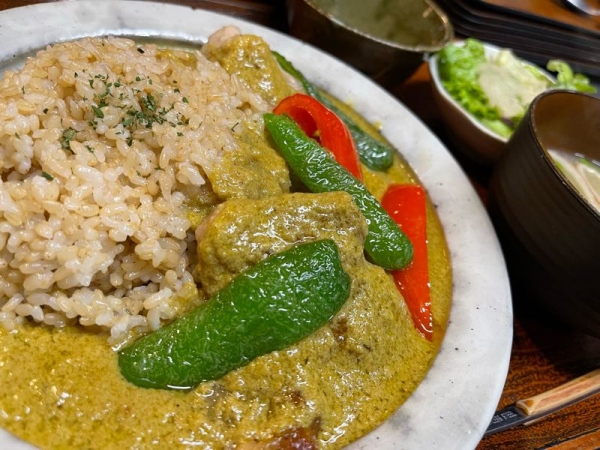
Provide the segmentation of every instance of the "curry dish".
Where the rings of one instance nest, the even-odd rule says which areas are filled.
[[[313,194],[293,175],[263,125],[261,113],[270,111],[283,99],[304,89],[280,68],[269,47],[259,36],[244,36],[230,29],[215,34],[201,52],[174,51],[112,38],[78,44],[84,49],[118,46],[182,71],[220,70],[239,92],[253,91],[257,97],[240,97],[237,108],[246,112],[225,125],[233,138],[216,145],[220,152],[197,170],[203,181],[193,184],[194,173],[185,160],[198,158],[193,154],[176,163],[179,171],[174,177],[183,186],[171,188],[165,199],[176,198],[174,207],[156,223],[167,222],[170,214],[186,226],[179,240],[186,249],[167,268],[170,252],[141,280],[126,284],[127,277],[110,276],[110,268],[80,283],[82,292],[104,293],[105,303],[116,302],[103,282],[108,277],[130,316],[126,319],[114,312],[115,320],[105,327],[100,319],[88,323],[84,312],[70,314],[53,300],[39,307],[49,319],[37,318],[34,300],[41,288],[31,288],[29,306],[22,316],[12,311],[7,287],[2,299],[4,327],[0,327],[0,425],[20,438],[44,449],[203,448],[203,449],[305,448],[341,448],[364,435],[388,418],[411,394],[424,378],[443,340],[451,302],[451,267],[441,225],[429,199],[426,214],[433,340],[426,339],[414,326],[406,305],[389,272],[369,261],[363,252],[369,224],[351,195],[340,191]],[[293,345],[257,357],[214,380],[205,380],[189,390],[140,388],[124,378],[119,367],[118,351],[200,306],[239,275],[271,255],[280,253],[300,243],[326,239],[333,241],[339,250],[341,265],[350,278],[350,294],[340,310],[323,326]],[[172,139],[185,139],[203,126],[187,108],[196,100],[189,93],[162,117],[156,114],[150,122],[150,89],[158,89],[149,61],[150,73],[132,75],[123,62],[118,83],[111,73],[101,87],[92,87],[97,97],[116,87],[137,86],[136,78],[147,77],[141,109],[113,126],[128,135],[111,149],[120,136],[92,136],[81,127],[61,140],[66,158],[100,156],[100,142],[109,151],[170,146],[164,137],[156,137],[173,113]],[[420,184],[415,174],[397,152],[387,170],[372,170],[361,163],[364,186],[379,200],[391,184]],[[79,115],[93,124],[98,135],[119,97],[118,92]],[[142,260],[143,240],[154,240],[150,232],[113,239],[119,243],[114,252],[135,252]],[[124,168],[119,177],[134,187],[138,176],[150,180],[159,170],[147,171],[140,163],[128,174]],[[370,135],[385,143],[374,128],[343,104],[327,96]],[[67,81],[78,88],[71,89],[63,75],[52,81],[65,90],[65,95],[85,101],[75,77]],[[71,301],[78,286],[60,285],[45,287],[51,299],[60,299],[63,291]],[[38,167],[39,183],[60,183],[62,174]],[[156,238],[162,249],[171,249],[165,242],[178,234],[168,230]],[[134,308],[139,290],[155,283],[157,286]],[[149,305],[165,293],[165,306],[155,314]],[[181,82],[169,86],[168,96],[187,93]],[[155,191],[149,191],[155,203],[166,182],[157,180]],[[92,65],[102,60],[98,49],[85,56]],[[7,184],[12,169],[4,167],[1,179]],[[10,92],[13,97],[28,100],[24,92]],[[1,214],[15,228],[6,208]],[[44,76],[53,80],[51,67]],[[113,168],[128,165],[126,162],[115,163]]]

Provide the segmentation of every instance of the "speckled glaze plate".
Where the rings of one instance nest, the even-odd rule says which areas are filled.
[[[463,171],[437,138],[403,105],[365,77],[337,60],[303,43],[264,27],[206,11],[171,5],[138,1],[69,1],[34,5],[0,12],[0,71],[19,66],[26,57],[48,44],[86,36],[111,35],[163,38],[196,45],[203,43],[209,34],[225,25],[236,24],[243,32],[257,34],[265,38],[274,49],[289,57],[311,80],[352,105],[369,120],[382,125],[382,132],[402,153],[415,170],[430,194],[443,224],[451,254],[454,282],[453,303],[449,326],[440,352],[427,376],[410,398],[380,427],[350,446],[351,449],[463,449],[476,448],[496,408],[506,377],[512,341],[512,314],[509,282],[500,246],[485,210]],[[31,448],[0,429],[0,448],[22,449]]]

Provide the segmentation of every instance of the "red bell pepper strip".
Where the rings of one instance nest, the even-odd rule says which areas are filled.
[[[317,140],[321,145],[332,153],[336,161],[362,182],[362,173],[360,168],[359,157],[349,130],[341,119],[312,96],[298,93],[284,99],[276,107],[273,112],[279,115],[285,114],[292,118],[302,129],[307,135]]]
[[[428,262],[427,251],[426,214],[426,194],[423,187],[415,185],[391,185],[387,190],[382,199],[382,206],[399,226],[413,244],[413,261],[404,269],[391,271],[395,284],[403,296],[412,317],[415,328],[430,342],[433,337],[433,327],[431,309]]]

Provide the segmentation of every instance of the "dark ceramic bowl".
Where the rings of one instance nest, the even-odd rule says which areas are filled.
[[[520,125],[507,144],[502,157],[494,169],[491,185],[490,210],[504,250],[512,283],[515,288],[515,301],[537,301],[563,321],[584,332],[600,337],[600,212],[584,199],[571,183],[565,178],[551,159],[547,149],[583,154],[593,160],[600,161],[600,99],[586,94],[563,91],[547,91],[534,99]]]
[[[453,28],[446,14],[432,0],[287,0],[288,21],[290,34],[324,50],[349,64],[384,86],[391,87],[401,83],[412,75],[425,59],[425,55],[440,50],[454,38]]]

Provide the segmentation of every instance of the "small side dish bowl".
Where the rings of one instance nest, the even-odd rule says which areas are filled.
[[[498,160],[502,154],[509,138],[501,135],[486,126],[462,106],[444,87],[439,69],[439,54],[433,54],[428,61],[428,68],[432,82],[434,98],[439,108],[441,117],[449,137],[468,158],[485,166],[493,166]],[[486,43],[482,43],[487,60],[495,58],[502,50],[508,50]],[[521,63],[534,67],[552,83],[556,80],[540,68],[524,60],[517,58]],[[461,46],[465,42],[458,42],[453,45]]]
[[[375,0],[371,1],[359,0],[287,0],[288,21],[290,34],[297,38],[322,49],[356,68],[383,86],[390,87],[401,83],[412,75],[423,62],[426,54],[436,52],[452,41],[454,34],[453,26],[444,11],[431,0],[397,0],[389,1]]]
[[[543,93],[534,99],[515,132],[507,143],[504,154],[494,169],[491,184],[490,210],[502,244],[512,282],[519,287],[522,298],[515,297],[515,301],[536,301],[566,323],[586,333],[600,337],[600,284],[597,279],[600,256],[600,205],[586,199],[557,162],[550,152],[559,152],[567,158],[585,156],[587,161],[595,166],[592,180],[600,180],[600,99],[587,94],[561,90],[551,90]]]
[[[497,161],[501,155],[507,142],[508,138],[502,136],[487,128],[456,101],[443,86],[438,69],[438,55],[434,54],[429,58],[428,67],[432,83],[434,98],[437,104],[448,135],[468,157],[484,165],[491,165]],[[486,55],[492,56],[498,53],[500,48],[485,44]]]

